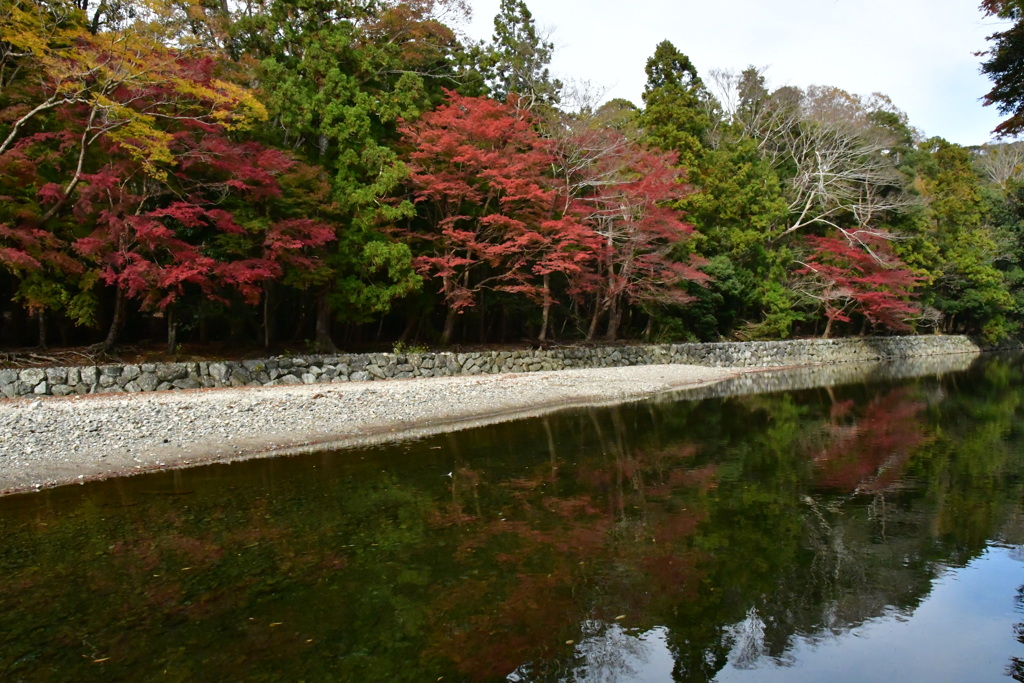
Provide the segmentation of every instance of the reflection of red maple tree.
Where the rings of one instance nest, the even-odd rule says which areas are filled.
[[[461,509],[434,518],[435,524],[459,526],[463,536],[454,558],[468,570],[473,567],[473,579],[441,590],[430,611],[436,621],[432,651],[452,658],[461,672],[479,681],[505,676],[525,662],[555,659],[566,640],[578,637],[579,624],[588,619],[614,620],[617,614],[596,613],[587,598],[592,590],[616,590],[615,606],[599,602],[600,607],[636,614],[649,613],[651,600],[698,591],[702,552],[693,549],[691,541],[708,512],[703,506],[677,503],[713,486],[714,467],[692,470],[685,467],[696,449],[684,446],[667,451],[620,453],[598,469],[580,467],[571,478],[582,489],[572,496],[551,496],[546,472],[538,478],[522,477],[499,483],[511,503],[504,510],[505,519],[486,522]],[[473,500],[472,487],[486,485],[477,472],[456,471],[457,508]],[[652,582],[665,590],[648,590]]]
[[[860,418],[852,417],[850,423],[840,424],[835,419],[849,412],[849,403],[840,404],[842,409],[837,411],[829,428],[830,444],[815,455],[819,483],[831,488],[858,492],[883,490],[899,480],[916,448],[926,440],[924,426],[918,415],[926,404],[911,399],[906,389],[899,389],[870,401]]]

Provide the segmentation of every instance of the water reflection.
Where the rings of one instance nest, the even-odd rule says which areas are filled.
[[[900,650],[902,680],[930,680],[934,667],[915,664],[914,656],[949,654],[973,667],[973,679],[1021,675],[1023,656],[1020,595],[1024,456],[1021,428],[1022,373],[1018,359],[996,358],[954,374],[913,379],[874,381],[785,393],[744,395],[738,384],[728,397],[646,403],[565,413],[381,448],[218,466],[0,499],[0,569],[8,589],[0,593],[0,670],[5,680],[92,680],[124,678],[287,680],[726,680],[784,674],[788,680],[821,680],[815,652],[837,662],[855,656],[885,661],[884,644],[912,625]],[[971,621],[976,605],[986,606],[979,622],[995,629],[983,639],[950,639],[947,632]],[[973,590],[971,601],[953,589]]]
[[[994,548],[974,560],[966,567],[946,570],[934,581],[930,592],[912,614],[894,610],[875,616],[843,633],[832,636],[817,634],[796,634],[790,646],[786,663],[761,659],[754,668],[739,669],[730,663],[717,674],[716,681],[771,683],[796,679],[851,683],[862,681],[918,680],[937,681],[1006,681],[1005,654],[1018,648],[1007,625],[1013,621],[1012,595],[1021,573],[1020,563],[1004,549]]]
[[[1013,656],[1007,668],[1007,674],[1017,681],[1024,681],[1024,658],[1017,656]],[[1017,590],[1017,610],[1018,614],[1024,615],[1024,586],[1020,586]],[[1024,621],[1015,624],[1014,629],[1018,642],[1024,645]]]

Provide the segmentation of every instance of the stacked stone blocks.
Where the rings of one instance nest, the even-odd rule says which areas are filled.
[[[389,354],[384,353],[321,355],[236,361],[14,369],[0,369],[0,394],[5,397],[159,391],[221,387],[249,387],[401,379],[444,376],[532,372],[568,369],[660,364],[689,364],[722,367],[774,367],[866,361],[961,353],[979,353],[979,347],[966,336],[916,336],[798,340],[771,342],[737,342],[595,347],[570,347],[534,350]]]

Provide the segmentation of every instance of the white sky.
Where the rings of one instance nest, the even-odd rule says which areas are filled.
[[[830,85],[858,94],[884,93],[909,116],[910,123],[928,136],[939,136],[964,145],[985,143],[1001,118],[994,107],[982,107],[980,99],[990,88],[990,82],[978,72],[981,59],[972,53],[986,49],[986,38],[999,24],[982,18],[978,0],[675,0],[526,0],[539,28],[549,31],[556,48],[551,71],[562,80],[586,81],[607,91],[605,99],[621,97],[640,105],[645,79],[644,66],[659,41],[668,39],[692,60],[702,77],[714,69],[741,70],[749,65],[767,68],[768,87]],[[467,32],[475,39],[490,39],[500,0],[468,0],[475,14]]]

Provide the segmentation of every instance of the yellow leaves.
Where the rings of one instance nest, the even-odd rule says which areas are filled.
[[[166,178],[166,170],[161,168],[161,164],[172,164],[174,160],[170,147],[172,135],[156,127],[156,118],[136,111],[104,96],[97,96],[94,101],[94,105],[102,116],[98,126],[108,128],[108,138],[116,143],[134,159],[141,163],[146,174],[155,179],[162,180]]]
[[[39,54],[47,48],[48,37],[37,15],[23,11],[19,6],[20,3],[13,3],[0,12],[0,31],[3,35],[5,41],[18,51]]]
[[[252,123],[258,121],[262,122],[268,120],[268,113],[266,108],[263,103],[258,100],[253,93],[236,86],[230,86],[236,88],[241,94],[236,105],[239,109],[235,112],[235,116],[244,115],[244,124],[246,128]],[[238,124],[240,128],[242,124]]]
[[[4,0],[0,3],[0,35],[19,52],[27,52],[37,56],[42,55],[54,45],[68,46],[83,33],[82,25],[83,13],[70,2],[49,2],[46,6],[38,2],[31,2]]]
[[[90,104],[92,113],[82,137],[89,145],[105,137],[142,165],[145,174],[157,179],[166,179],[166,166],[174,163],[171,132],[190,121],[217,124],[229,130],[245,129],[268,118],[266,108],[254,95],[241,86],[211,77],[217,63],[187,49],[173,27],[199,10],[198,0],[171,2],[164,0],[129,0],[99,22],[100,30],[95,34],[87,30],[89,19],[71,0],[28,1],[0,0],[0,34],[11,49],[0,53],[0,66],[17,60],[41,87],[21,91],[36,99],[17,103],[27,112],[2,144],[10,145],[29,118],[67,104]]]
[[[145,173],[155,179],[162,180],[166,179],[168,173],[159,164],[171,164],[175,161],[169,146],[172,136],[149,125],[148,117],[139,117],[130,121],[125,125],[108,134],[111,140],[119,143],[121,148],[127,152],[133,158],[141,162]]]
[[[174,80],[174,89],[181,94],[211,103],[213,108],[210,114],[211,119],[228,130],[243,130],[252,126],[255,122],[267,120],[268,114],[265,106],[249,91],[235,84],[215,79],[211,81],[209,86],[187,79],[179,78]]]
[[[69,2],[52,2],[45,8],[42,3],[0,0],[0,35],[6,45],[0,52],[0,67],[14,66],[16,72],[24,67],[26,72],[42,66],[45,70],[46,64],[51,61],[54,52],[67,51],[85,34],[79,19],[84,15]]]

